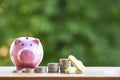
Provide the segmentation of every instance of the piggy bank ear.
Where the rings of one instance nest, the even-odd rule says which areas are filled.
[[[34,39],[36,40],[31,41],[37,44],[38,45],[40,41],[39,39]]]
[[[14,44],[16,45],[21,42],[23,41],[16,39]]]

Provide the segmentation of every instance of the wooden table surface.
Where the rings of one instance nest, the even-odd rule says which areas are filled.
[[[120,80],[120,67],[86,67],[86,69],[84,73],[80,74],[73,74],[57,73],[12,73],[12,71],[16,69],[15,67],[11,66],[1,66],[0,69],[0,80],[79,80],[77,79],[82,80],[102,80],[100,79],[107,80]]]

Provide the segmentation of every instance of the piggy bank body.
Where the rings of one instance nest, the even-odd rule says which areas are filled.
[[[41,62],[43,58],[43,48],[41,43],[39,39],[31,37],[21,37],[16,39],[12,42],[12,43],[10,47],[10,57],[12,61],[16,66],[17,70],[20,70],[24,68],[34,68],[38,67],[38,66]]]

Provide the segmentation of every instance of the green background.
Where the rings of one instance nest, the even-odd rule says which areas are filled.
[[[23,36],[32,36],[40,39],[42,43],[44,50],[44,57],[42,63],[39,65],[47,65],[47,63],[52,62],[58,62],[60,58],[68,58],[69,55],[73,55],[78,59],[82,61],[84,65],[89,66],[120,66],[120,12],[120,0],[0,0],[0,65],[2,66],[6,66],[13,65],[9,57],[9,48],[12,41],[16,38]]]

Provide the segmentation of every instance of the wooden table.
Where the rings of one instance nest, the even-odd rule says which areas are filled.
[[[57,73],[12,73],[13,70],[15,70],[15,67],[9,66],[4,66],[2,67],[1,65],[0,70],[0,80],[120,80],[120,67],[86,67],[86,69],[84,73],[82,74],[73,74]]]

